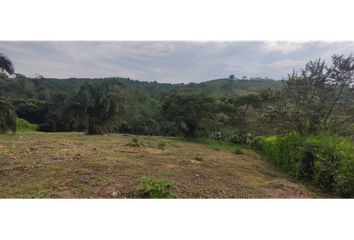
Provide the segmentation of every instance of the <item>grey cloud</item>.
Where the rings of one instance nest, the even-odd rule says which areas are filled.
[[[176,82],[197,82],[226,77],[233,73],[237,78],[246,75],[250,77],[267,77],[279,79],[291,72],[293,68],[298,69],[303,68],[308,61],[320,58],[330,63],[332,54],[343,54],[348,55],[354,51],[354,42],[293,42],[235,41],[215,42],[201,41],[119,41],[114,42],[102,41],[95,42],[73,41],[53,41],[51,42],[0,42],[0,50],[14,62],[17,72],[30,76],[35,73],[39,73],[47,77],[59,78],[80,77],[92,78],[97,77],[122,76],[143,81]]]

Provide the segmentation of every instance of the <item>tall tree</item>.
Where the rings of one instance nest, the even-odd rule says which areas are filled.
[[[11,103],[4,98],[0,98],[0,133],[6,132],[8,130],[12,130],[10,131],[16,132],[17,128],[17,116],[15,112],[15,109]]]
[[[249,122],[247,122],[247,112],[251,106],[254,108],[260,108],[261,104],[259,97],[255,94],[244,95],[239,97],[227,98],[221,99],[223,100],[219,106],[221,112],[228,116],[230,120],[229,122],[234,125],[237,126],[238,132],[240,135],[240,142],[243,143],[244,141],[244,136],[249,130]]]
[[[6,57],[6,56],[1,53],[0,54],[0,65],[1,73],[5,70],[7,73],[11,75],[14,74],[14,66],[11,60]]]
[[[86,134],[91,135],[96,135],[114,132],[118,128],[121,123],[121,118],[125,113],[125,97],[123,93],[119,95],[111,91],[110,85],[106,82],[102,82],[98,84],[86,83],[81,86],[78,92],[74,95],[66,99],[64,103],[61,111],[69,111],[71,110],[79,112],[85,115],[86,122],[85,122],[87,130]]]
[[[325,61],[318,60],[307,63],[305,69],[301,69],[300,76],[295,73],[288,75],[288,79],[284,82],[284,91],[289,100],[292,111],[296,113],[298,118],[301,118],[302,127],[305,132],[309,134],[313,134],[320,130],[328,130],[341,131],[340,127],[343,131],[343,126],[347,126],[353,123],[353,101],[354,93],[352,85],[354,82],[354,59],[352,55],[345,59],[342,55],[332,55],[332,66],[325,65]]]
[[[205,123],[209,122],[207,125],[215,118],[216,110],[216,104],[214,98],[211,96],[203,94],[181,93],[173,93],[165,97],[165,98],[161,103],[161,111],[163,116],[166,120],[174,122],[185,137],[190,138],[194,138],[198,137],[198,131],[202,130],[202,128],[206,131],[207,126],[202,127]]]

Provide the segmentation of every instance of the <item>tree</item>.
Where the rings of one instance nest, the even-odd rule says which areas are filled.
[[[239,97],[225,98],[221,100],[223,100],[219,106],[221,112],[228,116],[230,120],[229,122],[236,125],[238,129],[240,136],[241,145],[244,141],[244,136],[249,130],[249,124],[247,121],[247,112],[250,106],[254,108],[260,108],[261,104],[259,97],[255,94],[244,95]]]
[[[66,99],[61,109],[61,112],[72,110],[84,114],[86,120],[85,123],[87,130],[86,134],[91,135],[97,135],[115,131],[121,123],[121,118],[125,113],[125,97],[122,91],[120,95],[112,92],[111,89],[111,85],[106,82],[102,82],[98,84],[86,83],[81,86],[78,92],[74,95]]]
[[[209,120],[215,120],[216,108],[216,104],[214,98],[211,96],[203,94],[181,93],[173,93],[165,97],[165,98],[161,103],[161,109],[162,115],[167,121],[171,121],[175,123],[179,130],[185,137],[190,138],[194,138],[198,137],[198,131],[201,130],[207,131],[206,130],[210,124]]]
[[[348,126],[354,122],[353,119],[354,112],[352,100],[354,96],[354,90],[352,86],[354,82],[354,59],[351,54],[348,58],[337,55],[332,55],[332,66],[329,67],[325,65],[325,61],[318,60],[307,63],[305,69],[301,69],[300,77],[295,73],[288,75],[287,81],[284,81],[284,91],[290,102],[292,104],[291,109],[301,118],[302,126],[304,133],[300,131],[301,134],[314,134],[321,130],[331,130],[340,133]]]
[[[303,135],[308,135],[315,134],[323,130],[329,130],[341,134],[354,132],[354,106],[353,102],[354,94],[354,90],[353,86],[354,80],[354,59],[352,55],[345,59],[342,55],[332,55],[332,66],[328,66],[320,59],[308,62],[303,70],[302,68],[300,73],[294,71],[285,78],[283,80],[282,100],[272,104],[274,106],[267,110],[267,115],[271,121],[276,122],[286,127],[286,132],[294,130]]]
[[[1,98],[0,99],[0,133],[6,132],[8,130],[12,130],[10,131],[16,132],[17,128],[17,116],[15,112],[15,109],[12,104],[3,97]]]
[[[229,76],[230,81],[231,80],[234,80],[235,78],[235,76],[233,74]]]
[[[5,56],[1,53],[0,54],[0,65],[1,73],[5,70],[7,73],[11,75],[14,74],[14,66],[11,60],[10,60]]]

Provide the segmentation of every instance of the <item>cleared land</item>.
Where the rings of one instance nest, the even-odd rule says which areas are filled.
[[[206,145],[187,141],[183,139],[152,136],[138,136],[139,147],[128,146],[132,141],[133,135],[112,134],[107,136],[87,136],[82,133],[59,133],[19,132],[15,134],[0,134],[0,198],[114,198],[134,198],[138,186],[143,184],[141,177],[143,176],[161,179],[168,179],[174,182],[171,192],[183,198],[324,198],[329,197],[316,188],[302,184],[289,176],[273,164],[262,160],[260,156],[250,151],[240,155],[218,150]],[[163,150],[158,148],[158,140],[163,140],[166,144]]]

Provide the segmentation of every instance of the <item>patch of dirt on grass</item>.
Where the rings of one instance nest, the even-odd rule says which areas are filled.
[[[141,176],[160,179],[167,179],[173,182],[171,192],[182,198],[302,198],[323,197],[317,189],[301,185],[275,165],[263,160],[256,154],[249,152],[244,155],[238,155],[225,151],[215,150],[205,145],[169,137],[154,136],[146,137],[138,136],[139,142],[144,140],[144,145],[137,147],[126,146],[132,138],[119,134],[111,134],[107,136],[89,136],[82,133],[57,133],[21,132],[22,139],[18,135],[0,134],[0,198],[134,198],[138,186],[142,185]],[[163,150],[152,147],[145,143],[146,139],[155,143],[161,140],[167,143]]]
[[[315,196],[310,193],[303,187],[298,184],[284,180],[275,183],[274,182],[269,184],[271,185],[267,188],[264,188],[263,191],[272,198],[283,198],[300,199],[315,198]]]

